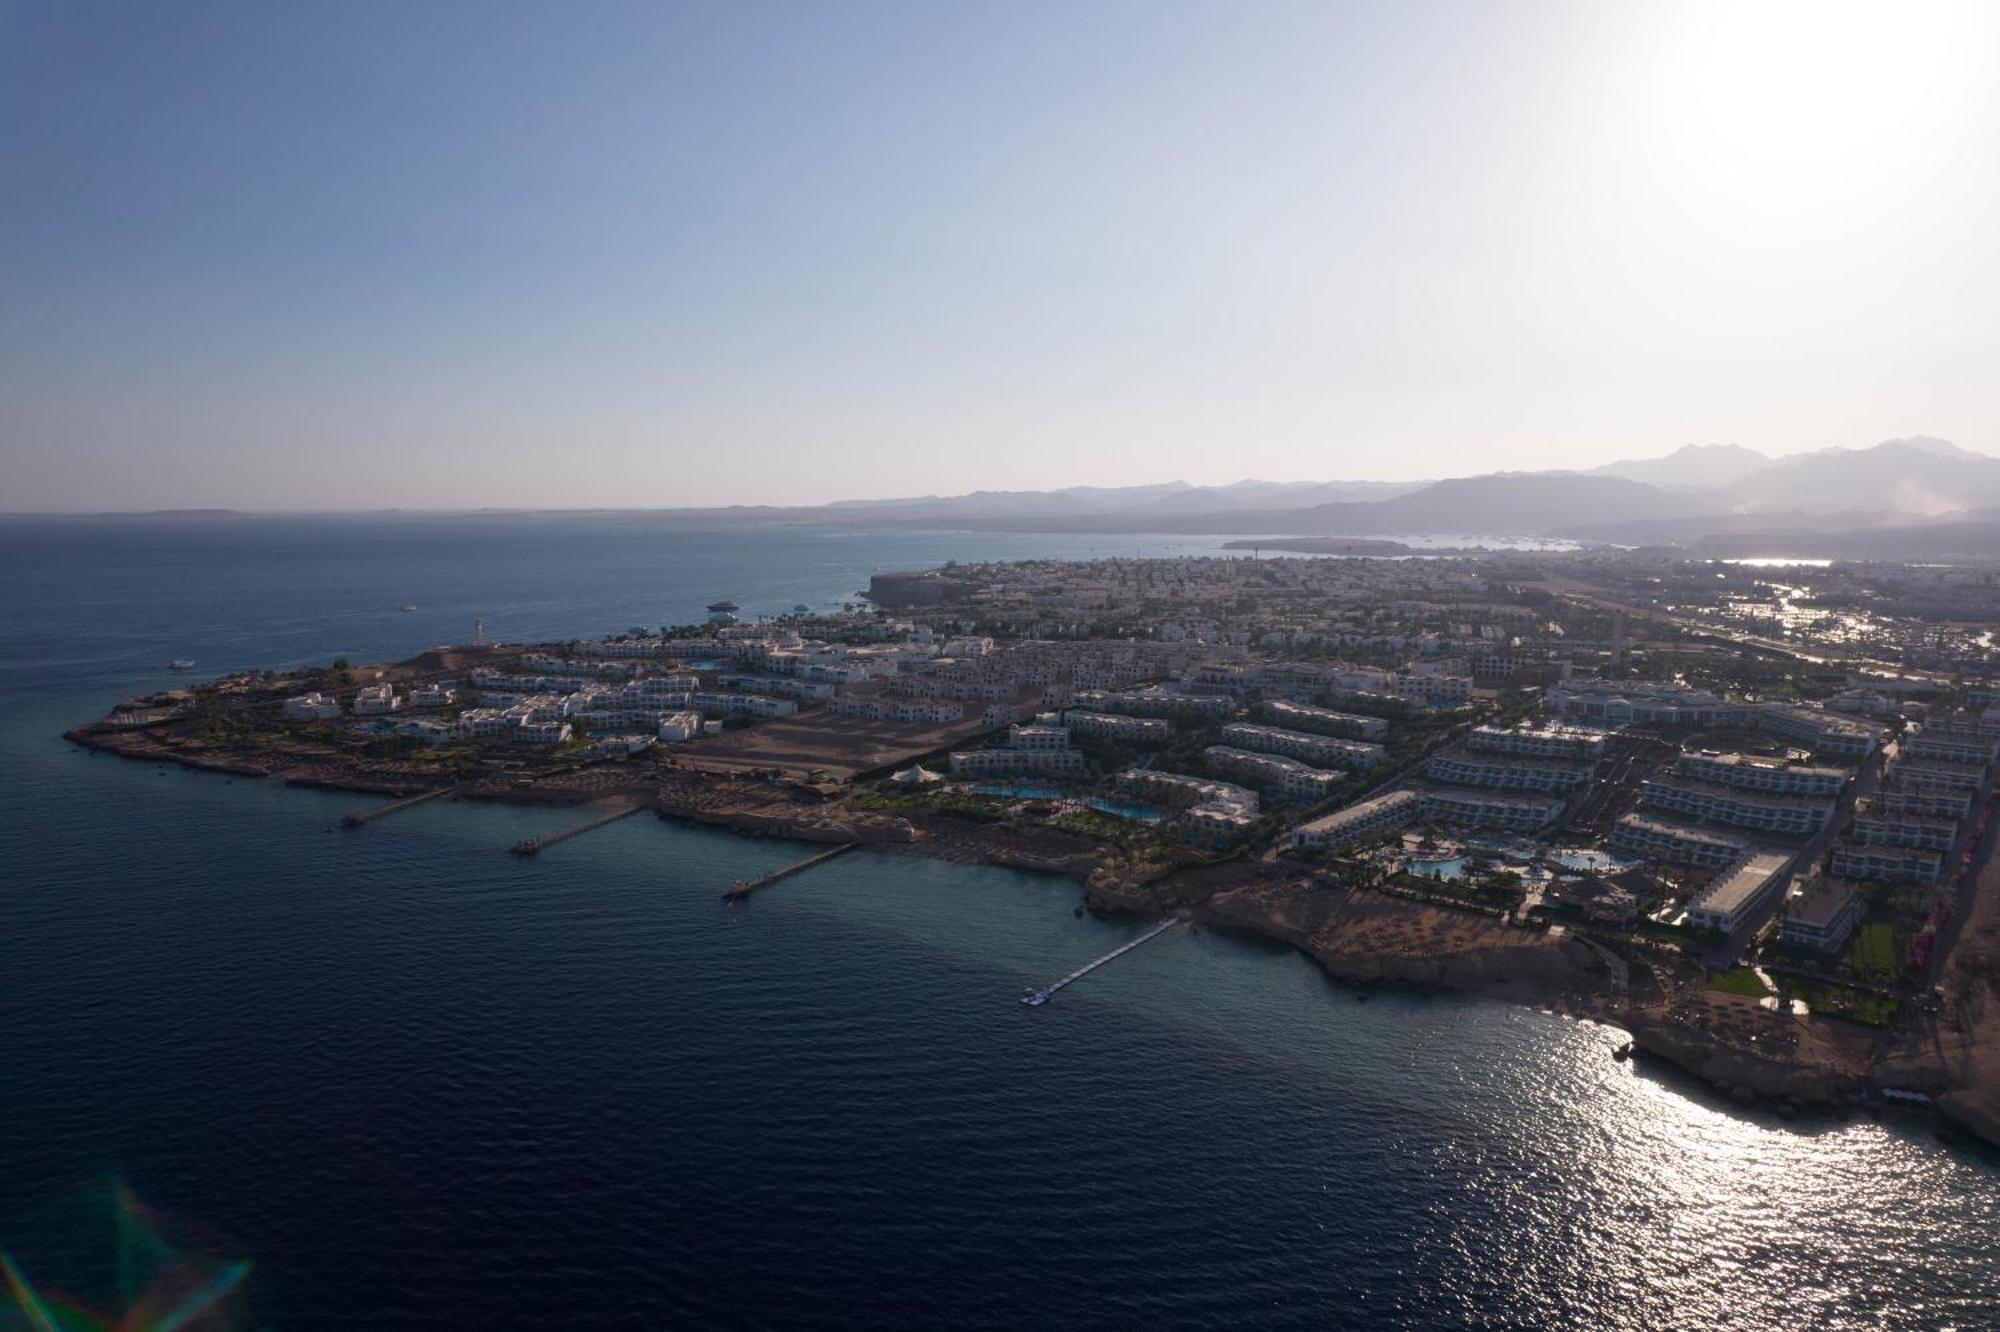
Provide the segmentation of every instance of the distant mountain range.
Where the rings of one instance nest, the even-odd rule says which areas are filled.
[[[1770,553],[2000,554],[2000,460],[1930,437],[1912,437],[1861,448],[1833,448],[1776,459],[1738,445],[1688,445],[1662,457],[1613,463],[1587,471],[1507,472],[1424,481],[1241,482],[1208,488],[1174,483],[848,501],[808,507],[747,506],[651,511],[649,516],[677,523],[770,523],[868,528],[948,528],[991,531],[1292,537],[1556,537],[1591,543],[1765,550]]]
[[[1959,542],[1981,542],[1973,528],[2000,519],[2000,460],[1937,439],[1915,436],[1857,449],[1834,448],[1776,459],[1740,445],[1688,445],[1662,457],[1613,463],[1585,472],[1502,473],[1405,483],[1350,481],[1283,483],[1248,480],[1225,486],[1195,487],[1180,482],[1119,488],[1090,487],[844,502],[814,508],[700,511],[702,516],[877,527],[955,526],[986,530],[1294,536],[1548,536],[1617,544],[1693,544],[1712,539],[1739,543],[1808,535],[1858,544],[1856,532],[1897,533],[1881,546],[1922,547],[1922,532],[1954,519]]]

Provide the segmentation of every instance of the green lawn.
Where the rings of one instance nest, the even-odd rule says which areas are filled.
[[[1844,987],[1822,985],[1815,983],[1801,982],[1787,985],[1788,991],[1804,1002],[1814,1014],[1844,1018],[1872,1026],[1885,1026],[1894,1019],[1899,1007],[1899,1001]]]
[[[1885,921],[1867,923],[1857,931],[1842,959],[1842,964],[1858,975],[1877,981],[1892,980],[1898,972],[1902,956],[1893,925]]]
[[[1750,967],[1738,967],[1726,972],[1709,971],[1706,983],[1708,988],[1731,994],[1754,998],[1762,998],[1772,993],[1761,978]]]

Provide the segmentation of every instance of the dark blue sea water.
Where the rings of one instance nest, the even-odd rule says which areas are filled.
[[[1990,1328],[2000,1307],[2000,1169],[1915,1125],[1780,1123],[1609,1058],[1616,1034],[1534,1012],[1446,997],[1355,997],[1291,951],[1206,933],[1167,935],[1030,1011],[1015,996],[1131,936],[1138,925],[1076,917],[1070,883],[863,853],[728,908],[718,888],[793,851],[648,819],[629,820],[525,862],[503,849],[561,812],[434,804],[352,833],[328,829],[357,799],[89,756],[58,740],[62,727],[167,676],[167,657],[196,657],[201,669],[396,656],[467,635],[476,616],[499,638],[571,635],[689,618],[722,594],[755,611],[840,601],[877,569],[981,556],[1084,553],[1105,539],[799,531],[687,532],[635,521],[408,519],[0,523],[0,1244],[45,1297],[105,1307],[151,1265],[247,1258],[234,1325],[282,1328],[1032,1327],[1625,1328]],[[33,1326],[11,1305],[0,1328]]]

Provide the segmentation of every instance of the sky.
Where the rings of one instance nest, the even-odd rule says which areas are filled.
[[[772,504],[1061,485],[1416,477],[1596,465],[1699,441],[1789,452],[1924,433],[2000,453],[2000,4],[1437,2],[702,3],[0,3],[0,510]]]

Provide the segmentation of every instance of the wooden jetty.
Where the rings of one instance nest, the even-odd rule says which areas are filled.
[[[1039,1006],[1046,1003],[1057,992],[1093,971],[1126,954],[1182,923],[1179,919],[1170,919],[1155,926],[1136,938],[1084,965],[1046,987],[1029,992],[1021,1001],[1024,1005]]]
[[[844,843],[753,879],[739,881],[731,885],[723,894],[724,899],[733,901],[745,899],[758,890],[764,887],[795,875],[854,849],[857,843]]]
[[[341,826],[349,828],[356,828],[388,815],[457,793],[463,786],[456,785],[423,792],[364,810],[350,811],[342,817]]]
[[[510,851],[517,856],[532,856],[544,849],[631,816],[646,808],[645,804],[636,803],[626,805],[586,821],[537,838],[529,838],[515,844]]]

